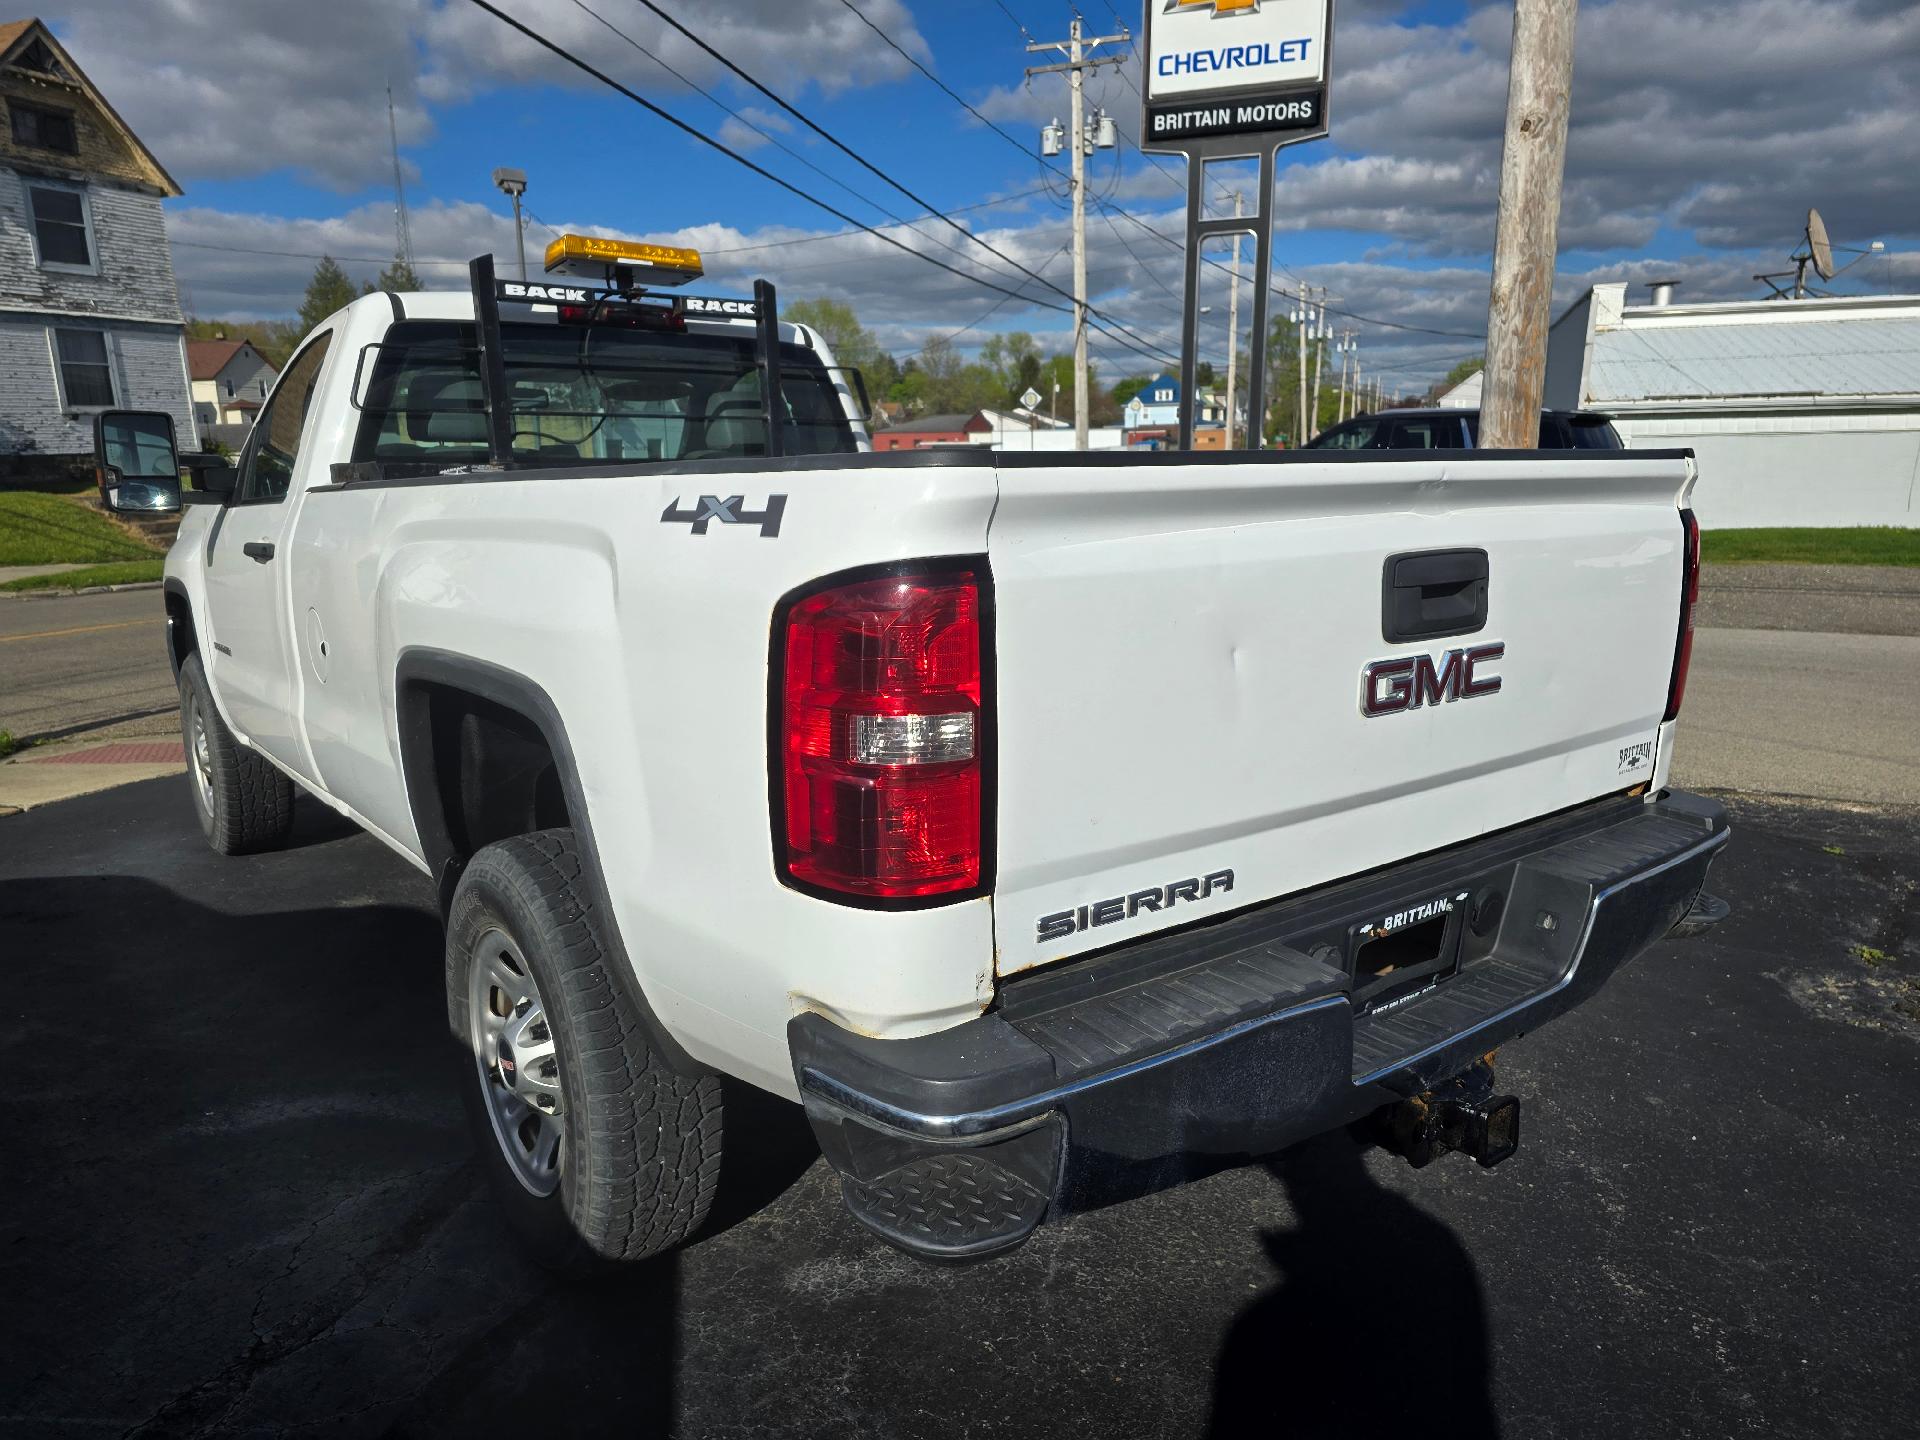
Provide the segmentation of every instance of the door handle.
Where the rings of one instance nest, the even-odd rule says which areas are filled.
[[[272,560],[275,555],[275,545],[270,542],[248,542],[243,545],[243,553],[257,562],[263,564]]]
[[[1488,614],[1489,565],[1487,551],[1479,549],[1403,553],[1389,557],[1384,566],[1382,633],[1388,643],[1405,643],[1475,633],[1486,626]]]

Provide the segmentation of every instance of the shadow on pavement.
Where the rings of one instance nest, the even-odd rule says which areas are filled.
[[[1268,1231],[1263,1240],[1282,1281],[1238,1316],[1219,1355],[1211,1437],[1288,1440],[1292,1437],[1497,1436],[1486,1311],[1477,1272],[1465,1248],[1447,1225],[1371,1180],[1363,1162],[1366,1147],[1344,1132],[1300,1144],[1267,1165],[1284,1186],[1298,1223],[1292,1230]]]
[[[203,905],[148,877],[122,874],[0,879],[0,946],[15,993],[33,1001],[0,1014],[0,1051],[60,1056],[14,1077],[13,1100],[49,1120],[30,1129],[0,1222],[0,1284],[44,1299],[0,1317],[0,1412],[17,1418],[110,1417],[125,1430],[191,1434],[388,1420],[400,1434],[468,1434],[518,1424],[540,1434],[597,1432],[615,1415],[627,1434],[665,1433],[675,1407],[681,1263],[676,1255],[590,1283],[542,1272],[519,1251],[476,1166],[457,1087],[471,1060],[446,1034],[441,928],[430,908],[372,902],[350,881],[331,905],[249,914],[278,890],[267,860],[213,862]],[[718,1193],[700,1241],[748,1221],[788,1190],[819,1156],[801,1109],[743,1084],[726,1082],[728,1144]],[[325,844],[345,822],[306,803],[294,844]]]

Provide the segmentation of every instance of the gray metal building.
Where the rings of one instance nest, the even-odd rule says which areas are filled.
[[[1593,409],[1611,414],[1630,447],[1692,447],[1701,466],[1694,506],[1704,527],[1920,525],[1920,296],[1778,299],[1702,304],[1671,304],[1671,287],[1656,287],[1653,303],[1628,306],[1626,283],[1597,285],[1553,326],[1549,343],[1546,402],[1550,408]]]

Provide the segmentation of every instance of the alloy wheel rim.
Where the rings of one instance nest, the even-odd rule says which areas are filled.
[[[190,736],[190,757],[199,798],[209,814],[212,810],[213,790],[213,775],[208,734],[201,707],[197,703],[191,711]]]
[[[556,1048],[546,1007],[519,946],[498,928],[485,931],[475,949],[469,977],[469,1036],[478,1079],[494,1136],[515,1178],[530,1193],[544,1198],[559,1186],[563,1148],[565,1107]]]

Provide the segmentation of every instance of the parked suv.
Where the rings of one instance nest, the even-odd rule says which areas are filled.
[[[1423,410],[1396,410],[1361,416],[1331,428],[1310,442],[1306,449],[1478,449],[1481,413],[1476,409],[1427,409]],[[1619,450],[1626,447],[1607,416],[1590,412],[1543,411],[1538,449]]]

